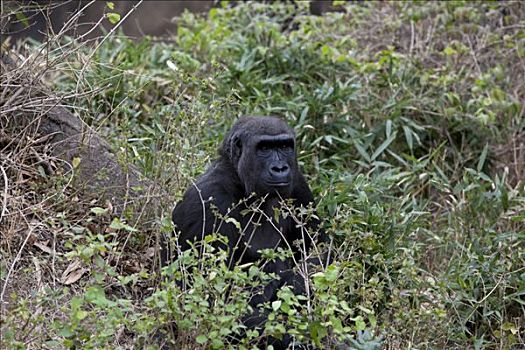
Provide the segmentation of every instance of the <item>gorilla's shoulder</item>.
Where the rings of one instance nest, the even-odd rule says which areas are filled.
[[[186,193],[187,197],[200,202],[202,200],[206,202],[209,201],[215,203],[221,210],[226,210],[230,204],[239,200],[244,196],[244,189],[237,176],[231,174],[237,174],[232,169],[232,165],[220,159],[213,162],[202,176],[197,180],[195,184],[192,184]]]

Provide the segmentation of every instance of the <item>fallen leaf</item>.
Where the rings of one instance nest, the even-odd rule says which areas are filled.
[[[37,247],[43,251],[51,255],[53,254],[53,250],[48,246],[46,242],[49,242],[47,241],[45,242],[36,242],[32,244]]]
[[[69,285],[74,283],[78,281],[88,270],[89,269],[83,268],[81,262],[77,260],[71,263],[66,269],[62,275],[60,281],[62,284]]]

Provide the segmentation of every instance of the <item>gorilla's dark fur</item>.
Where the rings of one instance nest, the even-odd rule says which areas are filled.
[[[290,199],[295,207],[310,205],[314,200],[311,192],[297,164],[294,132],[285,122],[275,117],[243,117],[236,122],[228,134],[219,150],[219,157],[199,179],[196,183],[188,188],[181,202],[177,204],[173,212],[173,221],[180,234],[178,241],[182,250],[188,249],[191,242],[201,239],[205,236],[217,232],[228,238],[227,248],[230,254],[230,264],[242,264],[255,261],[261,257],[259,250],[264,249],[291,248],[297,261],[302,260],[301,251],[307,250],[317,241],[326,241],[326,235],[322,231],[314,238],[310,237],[317,231],[318,220],[310,218],[306,225],[298,225],[290,215],[275,220],[274,208],[278,207],[281,199]],[[265,271],[275,273],[281,277],[264,287],[264,291],[251,299],[250,304],[254,307],[262,302],[275,299],[278,289],[285,284],[292,285],[296,293],[304,293],[304,281],[300,276],[292,271],[294,265],[291,260],[275,260],[265,264]],[[256,312],[244,321],[248,327],[261,326],[266,318]],[[266,214],[250,212],[246,215],[246,207],[262,199],[260,210]],[[223,216],[232,218],[241,224],[241,231],[233,224],[216,217],[217,211]],[[286,342],[273,342],[274,348],[286,347]],[[295,244],[301,240],[301,249]],[[163,264],[170,260],[164,256]],[[301,222],[307,218],[300,218]]]

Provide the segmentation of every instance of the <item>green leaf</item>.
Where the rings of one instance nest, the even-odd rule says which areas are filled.
[[[38,165],[37,169],[40,176],[44,178],[48,177],[47,176],[47,175],[44,168],[40,165]]]
[[[112,24],[116,24],[120,21],[121,17],[120,14],[116,13],[107,13],[106,16],[108,19]]]
[[[214,338],[213,340],[212,338],[212,348],[215,349],[224,349],[224,344],[222,340]]]
[[[502,325],[502,329],[506,331],[510,331],[512,334],[516,335],[519,331],[519,327],[518,327],[514,324],[510,322],[506,322]]]
[[[484,147],[477,165],[477,171],[480,172],[482,171],[484,165],[488,152],[488,142]]]
[[[391,136],[392,132],[392,120],[388,119],[386,122],[386,136],[387,138]]]
[[[59,336],[66,338],[72,337],[74,333],[70,326],[66,326],[66,324],[58,333]]]
[[[325,290],[328,288],[328,284],[324,274],[323,272],[320,272],[316,273],[312,276],[315,287],[319,290]]]
[[[200,335],[196,337],[196,339],[197,343],[201,344],[201,345],[206,343],[208,340],[207,336],[205,335]]]
[[[354,320],[355,322],[355,326],[357,331],[361,331],[366,329],[366,324],[363,319],[362,316],[357,316]]]
[[[73,297],[70,302],[71,307],[73,310],[77,310],[78,309],[82,306],[84,302],[83,299],[82,299],[78,297]]]
[[[413,151],[413,138],[412,136],[413,132],[407,125],[403,126],[403,129],[406,141],[410,151]]]
[[[373,154],[371,157],[371,159],[372,161],[376,159],[379,155],[381,155],[388,146],[393,142],[396,137],[397,133],[395,132],[383,142]]]
[[[455,49],[450,46],[447,46],[443,51],[446,56],[450,56],[455,55],[458,53]]]
[[[114,10],[114,3],[112,2],[107,2],[107,4],[106,4],[109,9]]]
[[[80,321],[84,319],[88,316],[88,312],[84,310],[78,310],[75,314],[75,319]]]
[[[123,229],[125,224],[121,223],[120,219],[116,218],[114,218],[111,223],[109,227],[116,230]]]
[[[108,208],[94,207],[89,210],[96,215],[102,215],[107,213],[108,212]]]
[[[371,162],[370,156],[369,155],[366,151],[363,146],[359,141],[354,139],[353,142],[358,152],[367,162]]]
[[[16,12],[15,16],[17,20],[21,22],[25,28],[28,28],[29,26],[29,22],[26,16],[23,12]]]
[[[72,165],[74,169],[78,168],[78,167],[81,162],[81,158],[78,157],[74,157],[72,161]]]
[[[279,224],[280,212],[279,208],[275,207],[273,208],[274,214],[273,212],[274,216],[274,219],[277,224]]]
[[[335,331],[341,333],[343,332],[343,327],[342,323],[340,319],[334,316],[330,316],[330,322]]]
[[[333,282],[337,280],[339,273],[339,269],[335,266],[333,265],[329,265],[325,273],[325,277],[328,282]]]
[[[103,288],[99,286],[91,286],[93,287],[88,287],[88,288],[85,294],[86,300],[100,307],[104,307],[108,305],[110,301],[106,298],[105,292]]]
[[[231,217],[229,217],[225,219],[226,224],[227,223],[231,223],[232,224],[239,230],[241,229],[241,225],[239,221]]]
[[[327,45],[326,44],[321,47],[321,52],[323,56],[328,56],[331,52],[331,48]]]
[[[121,222],[119,218],[114,218],[111,223],[109,227],[113,229],[118,230],[123,229],[129,232],[137,232],[138,230],[122,222]]]

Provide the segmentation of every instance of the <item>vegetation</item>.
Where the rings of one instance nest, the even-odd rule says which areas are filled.
[[[323,349],[521,349],[525,343],[525,8],[521,2],[473,2],[386,3],[345,3],[346,13],[328,13],[320,17],[309,15],[305,6],[249,4],[214,9],[205,17],[187,13],[179,20],[177,34],[170,43],[145,38],[139,42],[111,34],[95,48],[69,39],[19,49],[20,54],[50,60],[42,79],[72,110],[107,139],[123,164],[135,164],[145,176],[165,187],[164,210],[150,224],[130,211],[115,217],[111,204],[77,192],[68,174],[46,157],[45,146],[15,147],[0,138],[0,150],[5,190],[1,222],[2,348],[116,348],[180,348],[191,349],[254,348],[262,332],[244,331],[239,317],[247,312],[248,289],[269,279],[256,265],[227,269],[224,252],[213,250],[210,237],[203,243],[204,255],[200,260],[191,250],[159,273],[156,244],[159,233],[171,231],[170,211],[187,186],[213,159],[222,136],[237,117],[246,114],[280,115],[294,126],[299,142],[299,160],[318,201],[317,212],[333,241],[333,265],[311,273],[312,294],[307,298],[282,289],[278,300],[266,306],[270,313],[265,332],[278,337],[288,331],[297,343]],[[54,166],[51,175],[42,166],[42,157]]]

